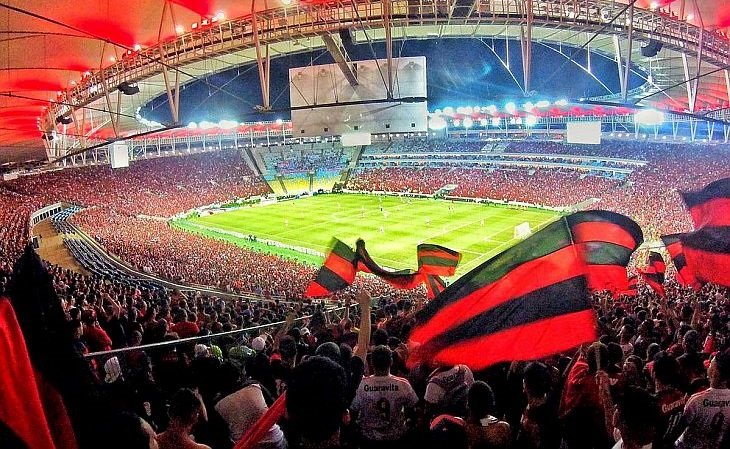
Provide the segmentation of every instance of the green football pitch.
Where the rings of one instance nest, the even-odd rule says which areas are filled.
[[[332,238],[336,237],[353,247],[358,238],[364,239],[374,260],[384,266],[397,269],[416,268],[416,246],[420,243],[432,243],[444,246],[462,253],[462,260],[456,275],[463,274],[515,243],[514,226],[528,221],[533,230],[544,226],[558,216],[554,212],[536,209],[516,209],[499,205],[458,202],[443,200],[348,194],[330,194],[266,205],[260,205],[176,222],[177,226],[215,238],[224,238],[237,244],[297,258],[307,263],[320,264],[323,258],[252,243],[241,236],[255,235],[258,239],[273,240],[290,246],[307,248],[325,254],[330,246]]]

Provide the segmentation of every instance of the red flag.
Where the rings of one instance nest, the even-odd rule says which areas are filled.
[[[416,314],[416,324],[410,336],[411,354],[409,365],[428,360],[445,364],[465,364],[476,370],[504,361],[531,360],[566,350],[596,338],[596,321],[587,286],[587,268],[579,245],[574,244],[569,224],[569,217],[564,217],[482,264],[456,281]]]
[[[25,341],[12,306],[7,298],[0,298],[0,358],[3,362],[3,366],[0,370],[0,422],[21,442],[29,449],[56,449],[43,406]]]
[[[648,266],[645,268],[637,270],[642,277],[651,288],[661,297],[666,297],[666,293],[664,288],[665,272],[666,266],[661,254],[652,251],[649,255]]]
[[[680,236],[687,266],[695,278],[701,283],[710,282],[725,286],[730,287],[730,177],[713,182],[699,192],[683,192],[682,196],[689,210],[697,230]]]

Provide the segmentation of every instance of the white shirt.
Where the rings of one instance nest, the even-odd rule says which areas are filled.
[[[614,449],[623,449],[624,447],[623,440],[621,439],[611,448]],[[651,443],[648,444],[643,446],[642,445],[641,449],[652,449],[653,444]]]
[[[251,384],[223,398],[216,404],[214,408],[228,425],[231,437],[234,442],[240,441],[241,436],[269,409],[265,402],[261,388],[258,384]],[[260,443],[277,443],[282,441],[284,437],[283,433],[277,424],[274,424]]]
[[[433,375],[427,385],[424,400],[431,404],[437,404],[443,400],[447,392],[439,385],[432,381],[436,379],[444,383],[450,383],[450,381],[458,375],[461,366],[464,371],[464,381],[468,389],[474,382],[473,372],[465,365],[457,365],[450,369]]]
[[[363,379],[359,385],[352,403],[351,408],[359,413],[357,420],[363,436],[367,439],[381,441],[393,441],[398,440],[404,436],[406,432],[404,408],[415,406],[418,401],[418,397],[407,380],[393,375],[386,376],[371,376]]]
[[[692,395],[685,405],[683,419],[688,426],[677,441],[677,447],[684,449],[714,449],[719,447],[721,439],[728,431],[730,424],[730,389],[711,389]]]

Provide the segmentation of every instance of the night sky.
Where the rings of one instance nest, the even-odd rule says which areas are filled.
[[[505,59],[505,39],[455,39],[442,39],[393,41],[394,56],[426,56],[428,103],[430,112],[438,108],[495,104],[499,107],[510,100],[520,101],[523,96],[522,90],[490,48]],[[250,64],[208,76],[208,83],[196,81],[185,86],[181,92],[181,122],[230,120],[245,121],[287,119],[289,103],[288,68],[333,63],[332,59],[325,49],[280,57],[272,60],[271,73],[271,108],[284,110],[267,114],[256,113],[253,106],[262,104],[256,64]],[[600,83],[582,69],[557,52],[558,46],[533,43],[533,61],[531,82],[532,100],[561,98],[574,99],[610,93]],[[592,72],[613,92],[620,91],[615,61],[595,54],[591,58]],[[142,109],[141,114],[146,118],[164,123],[171,121],[164,93]],[[515,78],[522,86],[522,63],[519,41],[511,41],[509,45],[510,65]],[[373,59],[373,52],[367,42],[347,48],[353,60]],[[373,45],[377,57],[385,58],[384,43]],[[585,66],[587,54],[581,50],[573,59]],[[639,86],[643,81],[634,74],[629,88]],[[576,48],[563,46],[563,54],[572,55]],[[224,90],[215,90],[222,86]]]

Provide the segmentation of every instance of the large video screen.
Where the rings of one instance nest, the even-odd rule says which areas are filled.
[[[427,131],[427,102],[375,102],[387,98],[386,80],[387,76],[387,64],[385,59],[353,62],[359,85],[352,86],[336,64],[309,66],[289,69],[290,87],[290,103],[293,108],[304,108],[292,111],[293,136],[305,136],[341,135],[349,133],[394,133]],[[426,58],[419,56],[393,59],[394,69],[394,98],[426,98]]]

